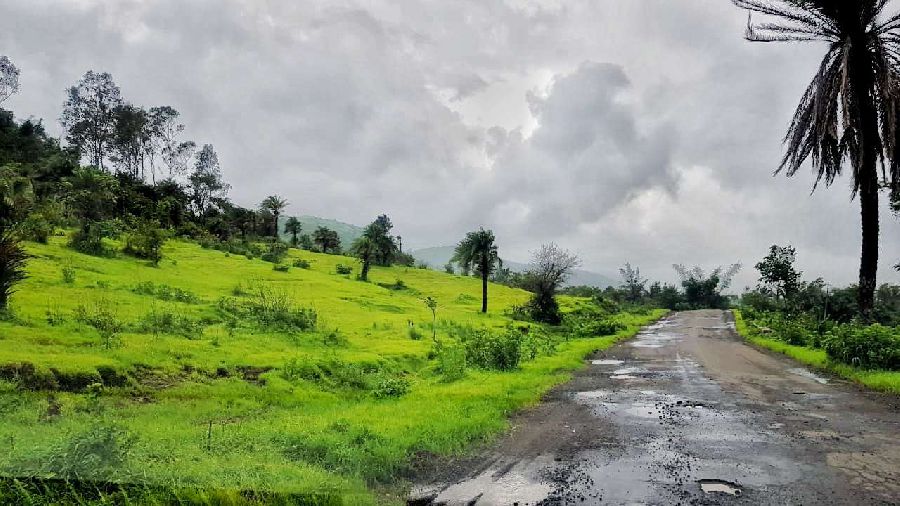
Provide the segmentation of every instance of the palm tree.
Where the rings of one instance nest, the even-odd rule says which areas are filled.
[[[273,227],[273,232],[276,239],[278,236],[278,220],[280,215],[289,203],[286,200],[276,195],[266,197],[261,203],[260,206],[261,210],[267,211],[272,214],[274,226]]]
[[[879,229],[879,187],[885,185],[896,189],[900,179],[900,78],[900,14],[882,17],[887,0],[732,0],[736,6],[771,17],[770,21],[759,23],[748,21],[747,40],[762,42],[820,41],[828,44],[824,59],[801,100],[785,138],[786,152],[777,171],[793,176],[810,156],[817,177],[816,185],[822,181],[829,187],[841,173],[844,161],[849,160],[852,171],[852,197],[860,196],[862,240],[858,296],[860,310],[865,318],[870,314],[873,306],[877,272]],[[882,163],[881,182],[878,167]]]
[[[299,239],[298,237],[302,230],[302,224],[297,218],[292,216],[288,218],[285,224],[284,229],[285,233],[291,234],[291,246],[297,248]]]
[[[495,243],[495,237],[492,231],[481,228],[475,232],[469,232],[466,236],[456,247],[454,255],[451,261],[458,263],[465,272],[472,270],[482,276],[482,292],[483,296],[482,307],[482,312],[487,313],[488,295],[488,279],[497,267],[502,266],[502,262],[498,255],[498,249]]]

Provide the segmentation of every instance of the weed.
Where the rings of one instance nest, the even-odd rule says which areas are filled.
[[[107,300],[101,299],[90,306],[80,305],[75,309],[75,319],[81,323],[91,326],[99,333],[101,339],[101,343],[105,349],[111,349],[117,342],[117,338],[123,327],[116,314]]]
[[[128,454],[137,439],[127,431],[115,424],[99,423],[80,433],[71,436],[66,440],[56,445],[44,454],[31,456],[12,464],[6,472],[21,476],[50,476],[67,480],[74,479],[84,479],[112,481],[127,477],[126,466]]]
[[[61,273],[62,279],[65,284],[71,285],[75,283],[76,277],[76,271],[74,267],[69,264],[64,264],[61,269]]]

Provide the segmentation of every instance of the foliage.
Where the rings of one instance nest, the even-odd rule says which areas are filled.
[[[300,246],[300,235],[302,231],[302,224],[297,218],[292,216],[286,220],[284,228],[284,232],[291,235],[291,241],[290,243],[292,247],[296,248]]]
[[[102,170],[114,138],[116,121],[115,112],[123,103],[120,90],[109,73],[97,73],[89,70],[78,83],[67,90],[67,97],[62,114],[61,121],[67,133],[67,142],[89,159],[89,164]]]
[[[465,350],[467,364],[484,369],[504,371],[509,371],[517,368],[522,357],[521,345],[523,338],[523,334],[521,330],[513,328],[508,328],[503,332],[493,332],[487,329],[464,328],[456,327],[454,331],[454,336],[461,344]]]
[[[75,319],[79,322],[94,328],[98,333],[100,337],[102,346],[106,349],[112,348],[117,342],[118,334],[123,330],[124,325],[119,319],[110,302],[105,299],[101,299],[91,304],[82,304],[77,306],[75,310]]]
[[[13,464],[6,472],[21,476],[38,476],[68,480],[88,479],[102,481],[116,481],[127,477],[124,471],[129,452],[136,442],[136,437],[127,430],[117,425],[103,422],[96,424],[79,433],[71,435],[50,449],[46,454],[36,455]]]
[[[142,295],[150,295],[164,301],[173,301],[191,304],[195,304],[200,302],[200,298],[196,294],[184,289],[164,284],[158,284],[151,281],[145,281],[137,284],[133,289],[134,293]]]
[[[260,209],[269,213],[272,217],[272,228],[271,228],[273,236],[277,239],[278,237],[278,221],[279,217],[288,204],[287,200],[276,195],[272,195],[265,198],[260,205]]]
[[[308,269],[307,270],[311,268],[311,263],[307,260],[298,258],[293,261],[293,267],[304,269]]]
[[[534,294],[530,303],[532,318],[536,321],[556,325],[562,321],[556,296],[557,291],[580,263],[578,257],[566,250],[561,249],[553,243],[543,245],[534,253],[528,273],[529,283]]]
[[[318,227],[313,233],[312,241],[319,249],[323,253],[340,254],[341,250],[341,242],[337,232],[326,227]]]
[[[800,287],[800,280],[802,273],[793,268],[796,257],[796,250],[790,245],[783,247],[772,245],[767,256],[755,265],[760,274],[760,288],[775,293],[776,299],[789,298],[796,294]]]
[[[865,368],[883,369],[896,371],[900,370],[900,329],[893,327],[886,327],[879,324],[864,326],[846,324],[833,327],[826,335],[824,339],[824,348],[829,357],[844,363]]]
[[[685,304],[691,309],[713,308],[724,309],[728,307],[728,300],[720,293],[728,288],[734,276],[741,268],[741,264],[733,264],[728,268],[717,267],[707,276],[699,266],[688,269],[682,265],[676,263],[673,267],[680,277],[684,292]]]
[[[18,92],[19,86],[19,70],[10,60],[7,56],[0,56],[0,104],[14,94]]]
[[[286,292],[263,284],[256,284],[249,289],[248,297],[241,300],[229,298],[222,298],[219,302],[219,311],[227,316],[252,320],[261,327],[287,332],[310,331],[316,328],[318,316],[314,309],[297,307]]]
[[[142,222],[134,229],[126,235],[123,250],[124,253],[138,258],[150,260],[153,265],[158,265],[162,258],[162,248],[168,235],[156,224],[148,222]]]
[[[287,255],[288,250],[288,246],[284,243],[277,239],[276,239],[269,242],[267,250],[259,257],[264,261],[277,264],[281,263]]]
[[[401,377],[385,377],[376,386],[372,393],[373,396],[378,399],[397,398],[402,396],[409,392],[410,388],[410,381]]]
[[[336,264],[335,266],[335,270],[336,274],[343,275],[349,275],[351,274],[353,270],[351,266],[349,266],[342,264]]]
[[[139,321],[138,328],[141,332],[153,334],[155,336],[162,334],[180,335],[189,339],[197,339],[202,337],[204,327],[202,322],[175,312],[170,309],[159,309],[154,307]]]
[[[625,291],[627,295],[627,300],[631,302],[639,302],[644,295],[645,290],[645,286],[648,280],[641,277],[639,268],[630,266],[632,265],[626,262],[625,266],[619,270],[623,279],[623,283],[622,287]]]
[[[10,296],[14,293],[18,284],[26,278],[25,267],[29,256],[20,242],[16,233],[8,227],[0,223],[0,313],[7,310]]]

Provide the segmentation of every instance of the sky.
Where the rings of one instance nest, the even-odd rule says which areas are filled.
[[[477,227],[493,228],[503,257],[524,262],[541,243],[554,242],[578,254],[587,269],[614,276],[626,261],[654,280],[675,281],[672,263],[713,267],[739,262],[745,265],[734,286],[753,286],[758,276],[753,267],[772,244],[793,244],[806,279],[822,277],[836,286],[853,282],[857,277],[860,235],[858,201],[851,201],[848,177],[812,192],[812,169],[791,178],[772,175],[782,156],[782,140],[794,109],[826,49],[820,44],[753,44],[742,39],[748,15],[725,0],[291,0],[4,0],[0,5],[0,50],[21,69],[21,92],[3,104],[20,118],[42,118],[52,135],[62,135],[58,120],[67,89],[88,70],[111,72],[127,100],[141,106],[171,105],[182,113],[186,138],[215,145],[234,202],[252,208],[267,195],[280,194],[290,202],[288,214],[309,214],[364,225],[380,214],[389,213],[407,249],[452,244]],[[879,281],[900,281],[900,275],[890,267],[900,261],[900,219],[883,206]]]

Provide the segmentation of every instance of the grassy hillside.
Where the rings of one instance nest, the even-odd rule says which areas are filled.
[[[5,476],[39,476],[158,484],[174,490],[216,490],[238,499],[240,490],[270,491],[359,505],[387,499],[397,486],[396,477],[416,455],[457,453],[504,428],[507,413],[536,401],[551,386],[565,380],[590,351],[610,345],[660,314],[617,316],[627,327],[612,337],[570,340],[563,335],[548,346],[534,347],[534,358],[507,372],[467,368],[461,378],[448,375],[454,355],[436,352],[431,337],[431,314],[421,300],[428,295],[438,300],[436,335],[444,343],[481,327],[500,334],[511,324],[502,309],[526,301],[527,292],[492,285],[489,314],[480,314],[480,281],[427,270],[373,267],[368,284],[335,272],[338,263],[357,266],[352,259],[291,250],[291,260],[308,260],[310,267],[277,272],[271,263],[204,249],[190,242],[168,241],[159,268],[129,257],[101,258],[78,254],[64,246],[65,238],[53,237],[48,245],[29,243],[29,276],[12,299],[14,318],[0,322],[0,435],[8,451],[0,453],[0,469]],[[564,299],[564,307],[582,303],[576,299]]]

